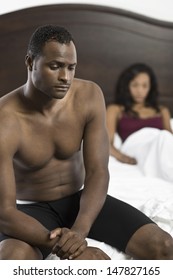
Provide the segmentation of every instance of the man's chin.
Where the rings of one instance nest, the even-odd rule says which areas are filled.
[[[58,94],[54,94],[52,97],[55,99],[62,99],[66,96],[67,92],[59,92]]]

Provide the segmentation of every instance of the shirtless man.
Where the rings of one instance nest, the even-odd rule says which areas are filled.
[[[110,259],[107,255],[99,249],[87,246],[86,237],[93,238],[107,243],[138,259],[173,259],[173,244],[172,237],[161,229],[147,217],[136,209],[116,199],[106,196],[109,182],[108,164],[109,148],[105,117],[105,107],[103,95],[99,87],[95,83],[74,78],[77,61],[76,50],[73,39],[66,29],[49,25],[38,28],[33,34],[29,43],[26,59],[28,78],[26,84],[4,96],[0,101],[0,241],[0,259],[44,259],[52,252],[62,259]]]

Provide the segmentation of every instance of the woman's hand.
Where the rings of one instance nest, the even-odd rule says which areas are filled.
[[[118,152],[116,156],[116,159],[122,163],[130,164],[133,165],[137,164],[137,162],[135,158],[131,157],[120,152]]]
[[[52,254],[56,254],[60,259],[73,259],[77,257],[81,254],[83,253],[87,246],[87,242],[83,236],[77,232],[74,231],[67,228],[58,228],[56,229],[51,231],[50,236],[51,240],[52,239],[58,236],[59,236],[59,238],[57,242],[54,246],[52,250]]]

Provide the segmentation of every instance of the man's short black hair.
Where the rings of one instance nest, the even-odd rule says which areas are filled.
[[[52,41],[56,41],[62,44],[69,44],[72,40],[74,43],[72,36],[68,30],[63,27],[55,25],[46,25],[38,27],[32,35],[29,42],[27,52],[29,54],[33,56],[31,57],[36,57],[36,56],[41,54],[43,48],[46,42]]]

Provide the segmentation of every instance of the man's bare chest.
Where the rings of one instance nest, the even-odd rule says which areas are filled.
[[[31,168],[40,168],[44,166],[50,162],[52,158],[59,160],[67,160],[74,156],[80,149],[82,140],[83,132],[83,128],[80,122],[79,123],[72,121],[69,122],[65,121],[48,122],[38,121],[30,121],[23,124],[21,128],[20,143],[19,148],[16,154],[15,158],[24,166]]]

